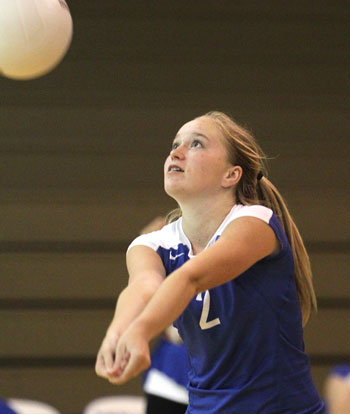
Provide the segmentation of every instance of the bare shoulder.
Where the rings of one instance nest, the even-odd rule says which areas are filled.
[[[271,226],[264,220],[258,217],[250,216],[241,216],[229,223],[220,237],[221,241],[229,244],[233,243],[238,249],[246,250],[250,251],[255,250],[260,257],[265,257],[278,251],[280,247],[279,242]]]

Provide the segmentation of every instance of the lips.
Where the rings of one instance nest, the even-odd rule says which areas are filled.
[[[168,172],[172,171],[179,172],[184,172],[184,170],[180,167],[177,165],[173,164],[169,166],[168,171]]]

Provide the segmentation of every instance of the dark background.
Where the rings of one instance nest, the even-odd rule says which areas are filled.
[[[183,123],[209,110],[223,110],[251,129],[270,158],[270,178],[282,192],[302,233],[311,257],[320,310],[308,324],[305,334],[306,348],[311,358],[314,379],[321,393],[326,375],[335,363],[350,362],[349,343],[350,309],[349,254],[350,250],[348,207],[350,199],[349,158],[350,107],[349,92],[349,10],[347,1],[294,2],[264,1],[154,1],[70,0],[69,4],[74,22],[73,42],[64,60],[52,73],[32,81],[16,81],[0,78],[0,266],[1,278],[0,301],[0,392],[3,397],[23,397],[48,401],[66,414],[79,413],[87,402],[98,396],[117,393],[141,393],[139,379],[118,389],[94,375],[95,355],[113,313],[115,300],[127,280],[124,259],[126,246],[150,219],[173,208],[175,204],[162,192],[162,166],[174,135]]]

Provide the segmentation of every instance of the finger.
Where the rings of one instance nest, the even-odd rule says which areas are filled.
[[[107,372],[104,359],[102,355],[98,355],[95,366],[95,371],[98,376],[106,378],[107,376]]]
[[[126,352],[125,353],[125,354],[123,358],[122,358],[120,362],[120,366],[119,367],[115,366],[114,369],[117,371],[119,371],[119,376],[121,372],[124,371],[124,370],[128,363],[130,358],[130,353]]]
[[[130,355],[127,351],[126,349],[126,345],[124,344],[119,344],[117,348],[115,357],[113,363],[107,370],[107,372],[109,377],[113,377],[121,375],[121,374],[129,359]]]
[[[130,355],[126,354],[125,358],[122,358],[118,366],[114,366],[113,368],[108,371],[107,372],[108,378],[113,384],[113,380],[118,377],[122,375],[123,372],[129,361],[129,356]]]
[[[117,385],[123,384],[135,377],[150,366],[150,358],[144,354],[137,353],[131,354],[130,358],[124,370],[120,374],[120,375],[113,378],[111,382]]]
[[[130,357],[130,353],[126,352],[125,357],[126,358],[122,359],[121,364],[121,369],[124,370],[126,366],[129,361]]]
[[[121,385],[127,382],[137,376],[149,366],[149,364],[143,363],[145,362],[140,363],[134,360],[135,361],[130,361],[120,376],[113,378],[113,383],[117,385]]]
[[[108,372],[112,367],[113,367],[115,354],[115,350],[111,347],[110,347],[104,351],[103,355],[105,367]]]

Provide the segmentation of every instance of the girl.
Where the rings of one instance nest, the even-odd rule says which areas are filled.
[[[97,357],[96,373],[115,384],[123,384],[150,366],[149,341],[174,321],[186,346],[190,362],[188,414],[325,414],[325,409],[312,381],[308,357],[304,354],[303,328],[316,304],[309,262],[302,240],[281,196],[264,174],[264,155],[251,135],[225,114],[218,112],[210,112],[185,124],[177,133],[164,167],[164,183],[166,193],[177,201],[180,208],[169,216],[170,223],[158,231],[138,237],[129,247],[126,259],[131,282],[118,299],[116,312]]]

